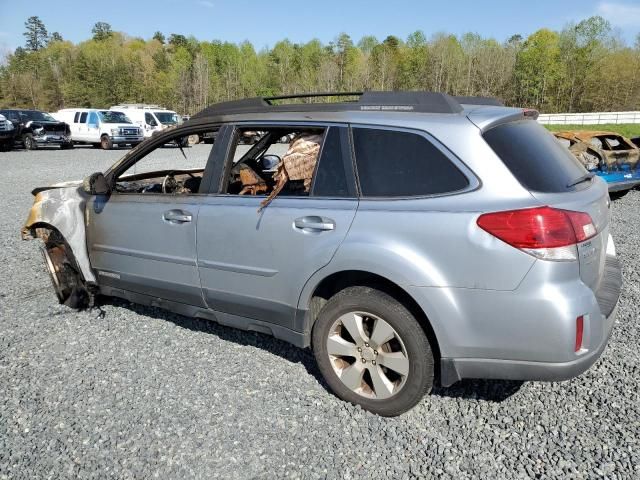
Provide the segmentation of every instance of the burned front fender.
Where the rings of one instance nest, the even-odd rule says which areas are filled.
[[[86,282],[95,282],[96,280],[90,265],[86,241],[85,212],[87,197],[81,187],[73,183],[72,186],[63,186],[67,184],[46,189],[36,189],[35,200],[28,217],[21,231],[23,239],[37,238],[41,236],[38,228],[54,228],[62,235],[71,249]]]

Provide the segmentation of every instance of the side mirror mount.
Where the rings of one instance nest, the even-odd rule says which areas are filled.
[[[90,175],[83,180],[83,189],[85,193],[92,195],[106,195],[110,193],[110,189],[108,184],[102,172],[97,172]]]

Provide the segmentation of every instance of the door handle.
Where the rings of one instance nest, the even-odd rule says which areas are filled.
[[[301,229],[307,231],[329,231],[335,229],[335,221],[329,218],[322,217],[318,216],[304,216],[306,217],[301,217],[294,220],[294,228]]]
[[[192,221],[192,215],[188,212],[177,209],[173,209],[175,210],[170,210],[163,213],[163,220],[171,223],[178,224],[187,223]]]

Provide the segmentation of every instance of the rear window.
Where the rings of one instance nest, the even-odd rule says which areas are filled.
[[[569,150],[562,147],[556,140],[554,136],[532,119],[498,125],[483,134],[486,141],[520,183],[529,190],[544,193],[555,193],[568,191],[577,188],[567,186],[588,172],[584,168]]]
[[[363,197],[382,197],[426,196],[460,191],[469,185],[468,179],[449,159],[444,153],[423,136],[414,133],[372,128],[353,128],[354,147],[359,180]]]

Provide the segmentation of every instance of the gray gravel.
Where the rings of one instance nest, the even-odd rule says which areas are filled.
[[[35,242],[20,242],[18,232],[32,202],[29,192],[33,187],[76,178],[107,167],[124,152],[79,148],[66,152],[56,150],[0,153],[0,263],[3,275],[0,285],[0,479],[81,478],[409,478],[422,476],[448,478],[640,478],[640,400],[638,384],[640,369],[638,314],[640,299],[640,192],[634,191],[613,203],[613,232],[622,261],[625,281],[616,328],[603,358],[585,375],[564,383],[466,381],[447,389],[438,389],[413,410],[396,419],[383,419],[341,401],[325,390],[310,353],[260,334],[243,332],[120,301],[106,302],[103,317],[96,310],[78,313],[56,303]]]

